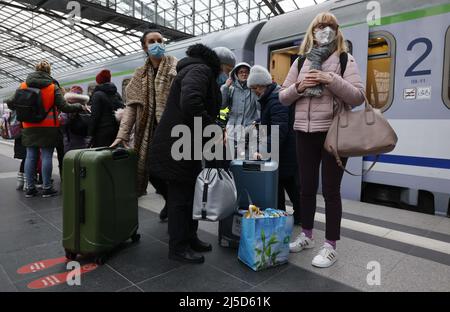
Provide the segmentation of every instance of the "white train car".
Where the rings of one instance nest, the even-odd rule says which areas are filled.
[[[372,202],[379,202],[397,207],[449,216],[450,200],[450,142],[448,135],[450,128],[450,99],[449,95],[450,55],[450,4],[448,0],[410,1],[400,1],[384,0],[380,1],[338,0],[328,2],[271,19],[265,24],[258,37],[255,48],[255,63],[268,66],[277,82],[282,83],[298,51],[299,45],[308,25],[317,13],[330,10],[337,16],[352,53],[358,62],[361,73],[366,80],[368,98],[375,107],[380,108],[393,126],[399,137],[398,145],[393,152],[381,156],[379,162],[370,173],[361,178],[345,175],[342,187],[343,197]],[[360,172],[371,164],[373,157],[353,158],[347,166],[354,171]],[[381,18],[376,25],[369,26],[366,19],[381,9]]]

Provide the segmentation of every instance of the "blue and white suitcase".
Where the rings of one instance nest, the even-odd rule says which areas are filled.
[[[230,170],[233,174],[237,190],[238,206],[236,212],[231,216],[220,221],[218,237],[220,246],[225,247],[238,248],[240,239],[241,219],[250,204],[253,204],[262,209],[278,207],[278,163],[274,161],[242,160],[233,160],[230,165]]]

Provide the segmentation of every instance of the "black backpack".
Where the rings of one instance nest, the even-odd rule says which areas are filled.
[[[341,77],[342,75],[342,78],[344,74],[347,66],[348,60],[348,53],[346,52],[342,52],[340,55]],[[299,56],[298,59],[297,70],[298,68],[298,73],[300,73],[300,71],[303,66],[306,59],[306,56]]]
[[[44,105],[42,101],[41,90],[37,88],[31,88],[30,87],[23,89],[18,89],[15,94],[11,104],[13,104],[17,114],[17,120],[23,122],[38,123],[44,120],[47,116],[49,111],[45,111]]]

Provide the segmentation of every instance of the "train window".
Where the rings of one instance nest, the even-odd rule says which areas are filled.
[[[91,82],[88,86],[88,90],[87,93],[89,97],[92,97],[93,92],[95,88],[97,85],[94,81],[92,84]]]
[[[443,89],[443,99],[446,106],[450,109],[450,28],[449,26],[446,36],[445,51],[444,55],[445,55],[444,75],[443,84],[444,82]]]
[[[372,32],[369,37],[367,76],[367,81],[366,90],[368,99],[371,105],[383,111],[387,110],[393,102],[394,76],[394,66],[395,40],[393,36],[386,32]]]
[[[129,83],[131,80],[131,78],[127,78],[122,81],[122,97],[124,102],[126,103],[126,88]]]

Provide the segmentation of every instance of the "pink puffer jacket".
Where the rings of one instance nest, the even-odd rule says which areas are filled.
[[[348,55],[348,61],[346,70],[343,77],[340,76],[340,66],[339,53],[335,52],[321,65],[324,72],[333,72],[333,81],[324,87],[324,91],[321,97],[304,97],[298,93],[295,84],[296,82],[301,81],[309,70],[311,62],[307,58],[299,74],[297,69],[298,59],[294,62],[291,68],[279,94],[280,102],[285,105],[290,105],[295,103],[295,118],[294,129],[303,132],[327,132],[332,122],[334,115],[337,111],[340,105],[345,104],[346,108],[358,106],[364,102],[364,92],[365,88],[362,82],[357,65],[353,56]],[[336,106],[332,105],[336,101]]]

